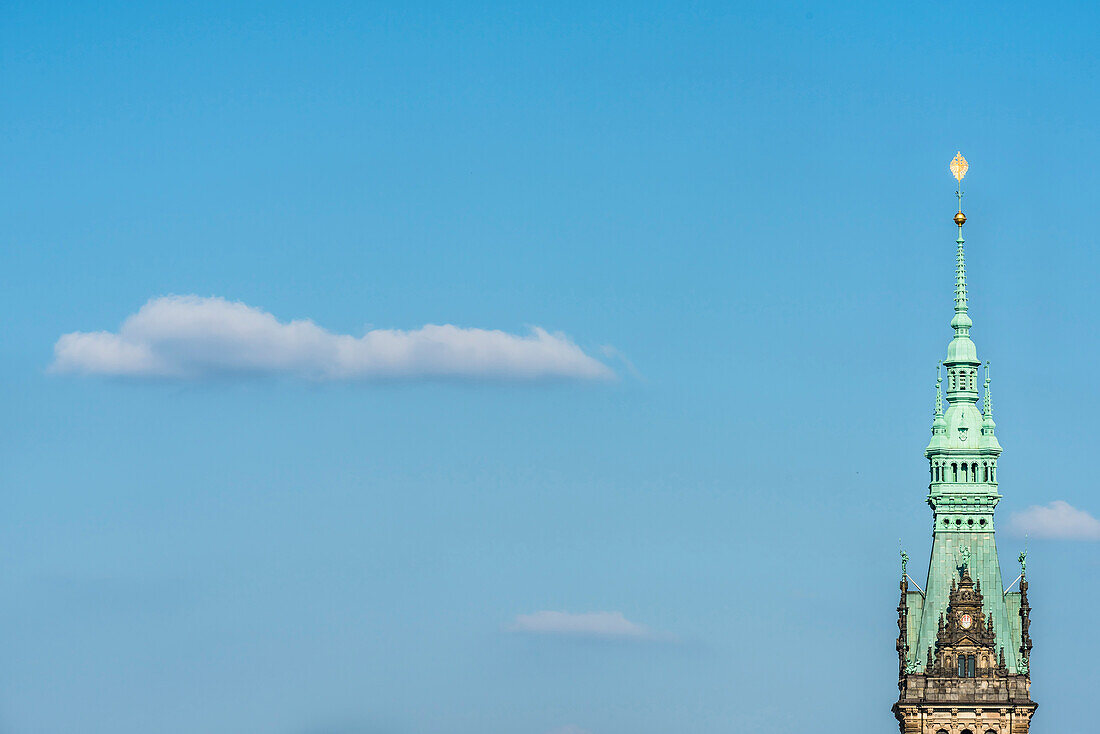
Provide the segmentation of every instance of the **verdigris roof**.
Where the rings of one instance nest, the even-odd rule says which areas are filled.
[[[960,177],[960,211],[955,220],[959,228],[956,257],[955,312],[950,325],[955,332],[942,365],[947,377],[947,410],[943,408],[942,373],[938,373],[931,439],[924,454],[930,461],[931,478],[928,501],[933,510],[934,530],[927,579],[923,593],[906,594],[908,655],[907,666],[922,673],[929,648],[934,650],[941,616],[946,611],[952,584],[960,580],[965,566],[984,595],[984,612],[992,616],[997,650],[1003,648],[1006,666],[1010,672],[1017,672],[1021,662],[1020,598],[1018,593],[1005,594],[995,539],[994,510],[1000,500],[996,463],[1002,449],[995,434],[988,365],[984,377],[984,402],[979,410],[978,370],[981,365],[970,331],[973,323],[969,315],[961,205],[961,181]]]

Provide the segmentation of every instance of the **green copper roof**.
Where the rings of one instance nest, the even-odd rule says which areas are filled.
[[[985,602],[985,611],[993,616],[997,648],[1004,647],[1006,663],[1010,671],[1015,671],[1020,643],[1018,610],[1019,606],[1018,595],[1015,595],[1014,618],[1010,614],[1008,601],[1005,597],[995,540],[993,532],[969,532],[937,531],[934,537],[925,596],[918,610],[910,606],[910,614],[918,618],[918,634],[910,636],[910,650],[909,661],[920,668],[925,660],[927,647],[934,648],[940,615],[946,610],[952,583],[960,579],[965,548],[970,550],[969,567],[971,576],[981,587]]]
[[[927,500],[933,511],[934,531],[925,594],[907,593],[909,654],[906,663],[916,671],[922,671],[929,647],[934,648],[940,617],[946,609],[952,584],[960,579],[963,566],[969,567],[971,577],[981,585],[987,614],[992,614],[997,648],[1003,647],[1007,669],[1016,672],[1021,637],[1018,594],[1005,594],[995,541],[994,510],[1002,495],[998,494],[997,460],[1002,450],[995,434],[988,363],[984,375],[984,402],[979,410],[978,370],[981,365],[970,331],[973,323],[969,313],[961,202],[962,196],[960,179],[955,285],[955,312],[950,324],[954,331],[943,366],[947,375],[947,410],[943,410],[942,375],[938,370],[931,439],[924,453],[930,464],[931,481]]]

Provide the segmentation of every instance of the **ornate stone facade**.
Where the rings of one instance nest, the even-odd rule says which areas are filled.
[[[935,653],[928,649],[922,673],[916,673],[903,657],[899,674],[899,699],[893,708],[903,734],[1027,734],[1036,705],[1030,698],[1030,678],[1027,672],[1009,672],[1005,662],[1004,647],[997,644],[992,615],[986,613],[980,586],[971,579],[968,568],[963,567],[959,584],[953,585],[947,610],[939,616]],[[899,608],[899,627],[902,631],[896,643],[900,652],[906,650],[905,635],[907,608],[908,580],[902,579],[902,603]],[[1021,585],[1026,605],[1026,580]],[[1026,619],[1023,606],[1020,615]]]

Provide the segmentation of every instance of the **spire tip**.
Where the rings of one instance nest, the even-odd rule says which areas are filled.
[[[953,176],[961,183],[962,178],[966,175],[969,167],[968,163],[962,155],[960,150],[948,166]]]

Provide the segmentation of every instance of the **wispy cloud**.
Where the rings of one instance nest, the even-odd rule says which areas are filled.
[[[1100,541],[1100,521],[1087,512],[1076,508],[1064,501],[1056,500],[1045,506],[1034,506],[1012,514],[1010,522],[1011,529],[1017,534],[1030,536],[1038,538]]]
[[[531,614],[522,614],[517,616],[510,627],[512,631],[532,634],[543,635],[612,639],[657,639],[657,635],[646,627],[629,620],[619,611],[603,611],[583,613],[572,613],[557,611],[538,611]]]
[[[307,319],[284,322],[262,309],[220,298],[192,296],[155,297],[126,319],[117,332],[74,332],[61,336],[55,344],[51,371],[57,373],[192,380],[211,377],[280,375],[316,380],[355,380],[456,378],[513,381],[554,380],[608,380],[616,376],[609,366],[587,354],[565,335],[534,327],[525,336],[502,331],[448,325],[427,325],[415,330],[372,329],[362,336],[331,333]]]

